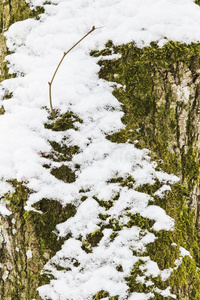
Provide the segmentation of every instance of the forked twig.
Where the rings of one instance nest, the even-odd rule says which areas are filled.
[[[49,86],[49,93],[50,107],[52,114],[53,119],[55,119],[55,112],[52,105],[52,91],[51,93],[52,84],[56,75],[57,72],[65,57],[70,51],[74,48],[84,39],[91,33],[95,30],[103,27],[104,26],[100,27],[97,27],[93,26],[91,30],[86,34],[76,43],[66,52],[64,52],[63,56],[60,61],[54,73],[50,82],[48,82]]]

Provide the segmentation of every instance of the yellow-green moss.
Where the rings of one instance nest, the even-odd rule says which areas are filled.
[[[183,262],[179,267],[177,270],[175,270],[169,280],[169,285],[170,283],[173,287],[173,292],[178,295],[178,299],[192,299],[196,300],[200,299],[200,275],[198,271],[197,270],[196,265],[194,260],[187,256],[183,258]]]
[[[57,168],[53,168],[51,171],[51,174],[55,176],[56,178],[65,182],[66,183],[70,183],[75,181],[75,173],[68,167],[64,165],[61,166]]]
[[[127,213],[127,215],[130,219],[126,225],[129,229],[130,228],[134,226],[138,226],[142,229],[144,230],[146,229],[150,231],[151,229],[151,228],[155,222],[156,221],[151,220],[147,219],[149,218],[143,217],[138,213],[135,214]]]
[[[19,0],[8,0],[0,3],[0,33],[1,33],[5,30],[12,24],[18,21],[24,20],[28,18],[38,18],[40,14],[44,12],[44,8],[42,7],[38,7],[35,9],[30,9],[30,8],[27,2],[23,0],[17,1]]]
[[[144,292],[146,293],[151,291],[151,287],[146,287],[146,286],[142,284],[137,282],[136,278],[139,276],[143,276],[143,274],[141,270],[140,271],[140,266],[145,264],[144,263],[142,260],[139,260],[134,266],[130,274],[126,279],[128,287],[129,287],[128,292],[131,293],[136,292],[140,293]]]
[[[40,273],[44,265],[61,247],[64,241],[63,237],[59,239],[55,233],[56,225],[65,221],[69,218],[74,216],[76,212],[76,208],[73,204],[68,204],[64,207],[56,200],[43,199],[34,205],[35,209],[41,212],[41,213],[34,211],[25,211],[26,202],[31,192],[26,187],[23,183],[18,182],[15,180],[11,182],[16,191],[4,195],[4,200],[8,202],[8,207],[12,212],[11,216],[7,217],[7,222],[9,222],[9,231],[10,241],[13,252],[12,256],[9,259],[9,254],[5,247],[0,249],[1,251],[1,260],[2,264],[6,263],[8,259],[11,265],[13,263],[14,268],[5,283],[6,289],[5,295],[6,299],[11,295],[13,299],[21,300],[22,299],[40,299],[37,293],[37,287],[48,282],[52,277],[51,275],[46,273],[41,276]],[[30,248],[33,254],[33,259],[28,260],[26,253]],[[11,279],[12,277],[12,287],[9,292],[7,288]],[[1,296],[4,295],[1,289],[4,285],[0,286]],[[17,232],[13,235],[13,229]],[[14,249],[18,247],[18,252]],[[16,222],[11,221],[15,218]]]
[[[45,124],[45,128],[50,129],[54,131],[64,131],[70,129],[74,129],[76,130],[77,128],[75,123],[81,123],[83,122],[77,115],[72,112],[69,111],[64,114],[60,115],[58,114],[57,118],[56,120],[52,120]]]
[[[94,296],[93,297],[94,300],[99,300],[104,298],[109,297],[109,293],[106,291],[102,290],[100,291]]]
[[[71,160],[73,155],[78,153],[79,151],[79,147],[77,146],[67,146],[67,141],[64,141],[64,140],[60,143],[58,143],[54,141],[50,141],[50,146],[51,144],[52,149],[51,153],[45,156],[51,159],[56,162],[69,161]]]
[[[103,233],[99,230],[96,230],[96,231],[92,233],[87,236],[88,241],[91,245],[92,247],[96,247],[102,238],[103,237]]]
[[[101,58],[99,62],[100,68],[99,77],[122,85],[114,88],[113,95],[121,102],[124,113],[122,120],[126,128],[108,137],[113,142],[122,143],[126,142],[133,143],[138,147],[150,149],[152,158],[158,162],[157,170],[163,170],[169,173],[173,173],[181,177],[181,182],[175,184],[163,199],[153,194],[161,185],[158,181],[153,185],[143,185],[137,188],[137,191],[147,193],[152,196],[154,200],[153,204],[162,207],[175,221],[175,231],[163,231],[157,232],[152,230],[153,222],[138,215],[130,216],[128,227],[135,225],[154,233],[157,238],[154,243],[147,245],[146,255],[158,263],[160,269],[174,267],[175,260],[180,256],[179,246],[185,247],[191,253],[192,258],[188,257],[184,258],[181,266],[175,270],[169,280],[164,282],[157,277],[151,280],[163,290],[170,284],[174,293],[181,299],[200,299],[200,280],[198,268],[200,263],[200,245],[197,228],[196,218],[197,212],[190,208],[191,198],[194,188],[200,179],[199,156],[196,143],[197,140],[195,118],[199,120],[197,111],[198,107],[197,102],[198,93],[196,93],[193,105],[176,102],[176,98],[172,84],[179,85],[183,77],[185,68],[191,73],[195,82],[200,66],[200,44],[193,43],[189,45],[171,41],[161,48],[153,41],[149,47],[139,48],[132,43],[115,47],[110,40],[106,45],[106,49],[99,51],[94,51],[90,54],[96,57],[113,53],[122,54],[119,59],[105,60]],[[137,263],[133,269],[132,275],[127,280],[131,291],[146,292],[152,290],[135,281],[136,275],[140,273]],[[180,113],[184,108],[187,112],[188,117],[186,126],[187,144],[181,145],[180,141],[181,129],[179,123]],[[113,178],[111,182],[117,182],[131,189],[135,183],[130,180],[125,180],[121,178]],[[109,226],[116,232],[121,229],[118,220],[109,220]],[[156,294],[155,299],[163,299],[160,295]],[[173,246],[175,242],[177,246]]]
[[[117,178],[112,178],[107,182],[108,184],[111,183],[119,183],[121,187],[127,186],[129,188],[133,188],[133,186],[135,182],[135,181],[130,174],[129,176],[126,177],[128,178],[116,177]]]
[[[0,109],[0,115],[3,115],[5,112],[4,106],[1,106]]]
[[[42,253],[45,251],[51,252],[51,256],[55,254],[60,248],[63,242],[63,239],[58,239],[57,235],[54,232],[57,224],[61,223],[65,221],[69,218],[74,216],[76,212],[75,206],[71,204],[67,204],[64,208],[58,201],[46,199],[43,199],[35,204],[35,208],[40,211],[42,211],[42,214],[36,213],[38,212],[30,211],[26,212],[26,220],[34,224],[35,231],[40,242],[41,249]]]
[[[19,213],[19,212],[24,211],[24,207],[26,203],[26,201],[30,192],[25,186],[25,185],[20,182],[19,182],[16,180],[9,181],[13,186],[15,190],[14,193],[8,193],[4,195],[4,197],[5,201],[9,201],[9,207],[11,210],[12,211]]]
[[[103,299],[108,297],[110,298],[108,299],[110,300],[118,300],[119,298],[119,296],[113,296],[109,297],[109,295],[110,295],[109,292],[102,290],[100,291],[93,296],[93,300],[98,300]]]
[[[113,202],[111,200],[107,201],[102,200],[104,199],[99,199],[95,196],[92,197],[97,201],[100,206],[105,208],[107,210],[113,206]]]
[[[193,163],[197,163],[196,146],[194,141],[191,142],[187,151],[179,148],[178,138],[180,133],[177,124],[178,113],[175,108],[175,101],[173,96],[172,87],[167,77],[170,73],[177,81],[181,82],[181,74],[179,66],[182,63],[189,68],[194,75],[199,66],[200,52],[200,44],[194,44],[188,45],[170,41],[164,46],[159,48],[156,43],[151,43],[151,46],[142,49],[137,47],[132,43],[120,46],[114,46],[111,41],[106,44],[107,48],[112,50],[112,52],[121,54],[121,58],[112,60],[99,60],[100,69],[99,76],[107,80],[121,84],[123,87],[116,88],[113,93],[123,105],[124,115],[122,121],[126,124],[126,128],[108,137],[112,142],[126,142],[128,139],[130,143],[139,140],[137,146],[141,148],[145,147],[152,150],[152,155],[156,152],[156,156],[163,160],[162,168],[168,172],[180,174],[189,168],[189,161]],[[188,136],[192,136],[192,122],[189,122],[193,115],[192,108],[190,108],[188,123]],[[93,51],[92,55],[96,56],[104,54],[100,51]],[[164,101],[160,101],[160,97],[164,95]],[[179,154],[182,150],[182,155]]]
[[[103,235],[102,231],[98,229],[96,231],[92,233],[87,235],[86,237],[82,242],[82,249],[87,252],[85,253],[90,253],[92,252],[92,248],[97,246],[101,239],[102,239]]]
[[[0,78],[0,82],[5,79],[7,79],[16,76],[13,74],[9,74],[9,71],[7,67],[7,62],[4,62],[5,56],[9,54],[6,46],[6,42],[3,33],[8,29],[10,25],[18,21],[20,21],[24,20],[28,18],[39,18],[39,14],[43,13],[45,8],[41,7],[36,7],[36,9],[31,9],[25,0],[6,0],[0,2],[0,50],[1,48],[0,55],[0,61],[1,69]]]

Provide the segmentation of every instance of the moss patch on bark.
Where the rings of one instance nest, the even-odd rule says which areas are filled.
[[[7,79],[16,76],[13,74],[9,74],[9,71],[7,67],[7,62],[4,61],[5,57],[8,53],[8,51],[6,45],[6,41],[4,35],[4,31],[8,30],[9,26],[18,21],[20,21],[24,20],[28,18],[39,18],[39,14],[43,13],[45,8],[41,7],[36,7],[36,9],[31,9],[25,0],[6,0],[0,2],[0,50],[1,48],[0,55],[0,63],[1,67],[0,68],[0,82],[5,79]]]
[[[76,214],[76,207],[70,204],[69,204],[64,207],[56,200],[43,199],[35,204],[34,208],[41,212],[31,211],[25,211],[24,207],[29,196],[30,192],[23,183],[13,181],[12,184],[15,189],[14,193],[4,195],[4,201],[8,202],[8,208],[12,209],[12,213],[9,217],[1,218],[1,223],[4,228],[3,236],[4,240],[0,246],[1,260],[1,276],[6,278],[0,285],[0,295],[6,299],[26,300],[29,299],[40,299],[36,289],[39,286],[48,282],[51,278],[47,274],[43,275],[40,275],[42,269],[45,264],[61,247],[64,241],[64,238],[58,238],[55,232],[56,225],[65,221]],[[31,256],[27,254],[31,252]]]
[[[100,57],[99,63],[100,67],[99,77],[113,83],[113,95],[121,102],[124,113],[122,120],[126,128],[108,137],[111,141],[119,143],[129,142],[140,148],[147,148],[151,150],[151,157],[158,162],[157,169],[178,175],[182,179],[167,194],[164,199],[156,196],[153,203],[163,208],[169,216],[175,219],[175,230],[168,232],[164,231],[156,232],[151,230],[151,221],[134,217],[133,224],[138,225],[144,224],[143,227],[154,233],[157,238],[155,242],[147,245],[147,254],[153,260],[157,262],[160,269],[173,267],[180,254],[179,249],[181,245],[191,252],[191,257],[184,257],[181,266],[177,268],[165,283],[157,277],[149,280],[155,281],[157,287],[163,289],[170,285],[173,293],[177,295],[179,299],[200,299],[200,276],[198,268],[200,263],[200,244],[198,236],[198,217],[199,203],[193,204],[200,195],[194,195],[194,191],[199,183],[200,176],[198,143],[199,139],[199,109],[200,95],[199,91],[200,83],[199,75],[200,63],[200,44],[193,43],[188,45],[177,42],[169,41],[162,48],[153,41],[149,47],[139,48],[133,43],[115,46],[110,40],[102,51],[92,51],[91,56]],[[132,277],[126,279],[131,291],[146,292],[151,291],[151,287],[146,286],[136,281],[139,266],[134,265]],[[156,183],[155,186],[145,185],[139,187],[138,191],[152,195],[160,187]],[[111,54],[121,54],[120,58],[110,60],[103,57]],[[131,189],[131,181],[124,182],[121,178],[121,183]],[[158,294],[155,299],[163,299]],[[116,221],[114,226],[118,228]]]

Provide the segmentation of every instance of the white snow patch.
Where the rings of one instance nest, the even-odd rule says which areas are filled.
[[[12,229],[12,234],[15,235],[17,231],[16,229]]]
[[[189,251],[184,248],[185,247],[181,247],[179,248],[180,254],[180,256],[185,257],[185,256],[189,256],[191,259],[192,257]]]
[[[4,217],[5,216],[9,216],[12,212],[5,207],[5,205],[0,204],[0,214]]]
[[[30,248],[29,251],[28,249],[26,253],[27,259],[31,259],[32,257],[32,252]]]
[[[154,298],[154,294],[152,293],[144,294],[146,293],[139,293],[133,292],[135,293],[132,293],[130,297],[127,299],[132,300],[146,300]]]
[[[173,230],[174,228],[174,220],[166,214],[166,212],[161,208],[157,206],[153,205],[149,205],[141,214],[142,216],[156,221],[152,228],[157,231],[162,230]]]
[[[157,190],[154,194],[156,196],[160,196],[158,197],[163,198],[166,194],[166,192],[171,191],[171,187],[168,185],[163,185],[162,187]]]
[[[170,291],[170,287],[168,287],[164,290],[160,290],[162,289],[155,288],[155,292],[156,292],[161,295],[161,296],[165,298],[166,297],[172,297],[174,299],[178,298],[175,296],[177,295],[172,294]]]

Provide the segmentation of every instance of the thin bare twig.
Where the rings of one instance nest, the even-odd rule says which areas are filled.
[[[55,112],[53,108],[52,101],[52,84],[53,82],[57,72],[65,57],[70,51],[74,48],[84,39],[95,30],[101,28],[105,26],[99,27],[97,27],[93,26],[91,30],[86,34],[76,43],[66,52],[64,52],[63,56],[60,61],[54,73],[50,82],[48,82],[49,86],[49,93],[50,107],[52,114],[53,119],[55,119]]]

